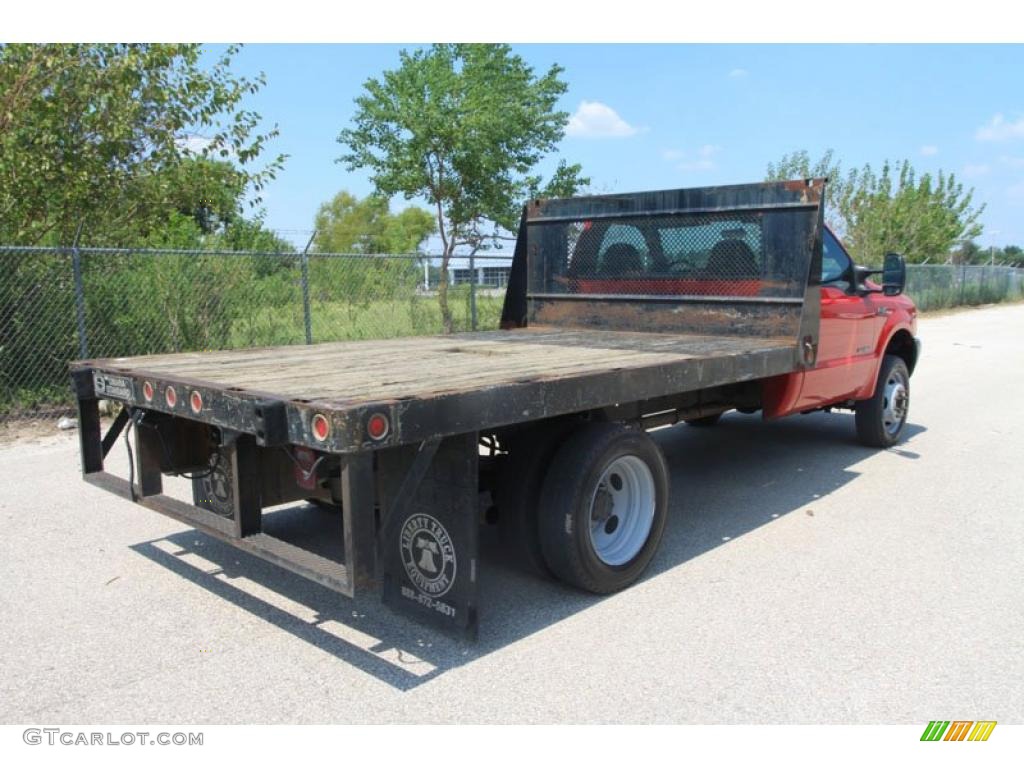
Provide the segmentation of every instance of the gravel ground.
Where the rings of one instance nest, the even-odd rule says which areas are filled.
[[[484,554],[481,639],[471,645],[401,619],[369,597],[353,602],[81,482],[73,433],[0,446],[0,579],[0,721],[7,723],[482,722],[909,723],[962,718],[1024,723],[1024,411],[1016,397],[1024,388],[1024,305],[1012,305],[923,319],[924,356],[915,375],[908,439],[895,449],[876,453],[855,443],[852,416],[816,414],[763,425],[756,416],[728,415],[715,430],[675,427],[655,433],[672,466],[673,502],[664,543],[645,580],[624,593],[598,600],[518,573]]]

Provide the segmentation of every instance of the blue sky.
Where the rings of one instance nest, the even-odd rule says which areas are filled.
[[[569,87],[560,107],[575,116],[560,151],[563,157],[582,164],[596,192],[668,188],[761,180],[767,164],[794,149],[808,149],[815,157],[831,146],[847,166],[908,158],[921,171],[952,170],[985,204],[983,246],[1024,242],[1024,46],[970,46],[611,45],[519,45],[514,48],[539,71],[559,62]],[[265,71],[269,84],[248,103],[282,131],[270,148],[290,155],[285,169],[264,193],[268,225],[298,241],[310,229],[317,206],[342,188],[363,196],[372,189],[364,173],[347,171],[333,160],[342,152],[335,138],[353,114],[353,101],[367,78],[397,65],[399,45],[294,45],[247,45],[235,60],[239,72]]]

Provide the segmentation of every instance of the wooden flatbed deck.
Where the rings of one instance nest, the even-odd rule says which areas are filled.
[[[150,406],[138,400],[142,380],[150,380],[160,393],[168,384],[200,390],[207,404],[226,397],[236,403],[279,400],[289,405],[289,421],[309,422],[301,413],[316,409],[339,419],[332,448],[349,451],[366,443],[345,425],[364,421],[368,409],[387,407],[396,429],[390,444],[505,425],[618,403],[650,398],[785,373],[796,369],[793,339],[646,333],[532,327],[519,330],[263,348],[91,360],[74,365],[134,379],[135,404],[167,411],[160,396]],[[229,418],[223,410],[201,415],[201,420],[248,431],[248,420]],[[307,433],[291,431],[294,442],[313,444]]]
[[[145,375],[167,380],[260,393],[286,400],[328,403],[344,406],[384,400],[433,397],[528,381],[540,381],[713,358],[750,357],[792,348],[793,340],[530,328],[513,331],[490,331],[439,337],[417,337],[197,353],[169,354],[90,361],[92,366],[105,371]]]

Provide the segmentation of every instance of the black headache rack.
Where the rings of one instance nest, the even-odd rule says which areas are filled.
[[[457,389],[429,386],[415,396],[384,393],[378,398],[304,397],[225,378],[260,350],[83,361],[71,365],[79,410],[82,469],[86,481],[168,516],[348,596],[363,588],[379,588],[386,605],[475,637],[477,622],[479,436],[534,421],[613,408],[625,403],[660,404],[680,394],[779,375],[813,365],[817,348],[823,180],[815,180],[531,202],[523,212],[500,331],[418,340],[432,378],[445,379],[444,361],[454,353],[480,351],[481,378],[504,351],[593,346],[611,361],[557,375],[511,376]],[[264,508],[310,498],[340,502],[343,558],[329,558],[265,533]],[[275,349],[271,364],[281,369],[302,355],[315,355],[319,367],[344,365],[367,348],[345,343]],[[135,432],[128,479],[104,471],[104,459],[126,428]],[[162,475],[193,473],[193,505],[163,494]],[[124,407],[104,436],[101,431],[99,400],[119,401]],[[188,361],[225,361],[227,366],[204,377]],[[615,358],[639,349],[657,352],[632,366]]]
[[[812,364],[817,349],[824,179],[532,201],[523,212],[501,323],[505,329],[547,324],[663,333],[676,332],[715,336],[775,337],[799,340],[797,366]]]

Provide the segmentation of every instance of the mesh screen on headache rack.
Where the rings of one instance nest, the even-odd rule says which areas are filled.
[[[756,297],[801,297],[806,282],[808,258],[814,220],[804,212],[782,210],[772,211],[675,214],[585,219],[531,224],[530,240],[540,246],[532,251],[529,292],[555,294]]]

